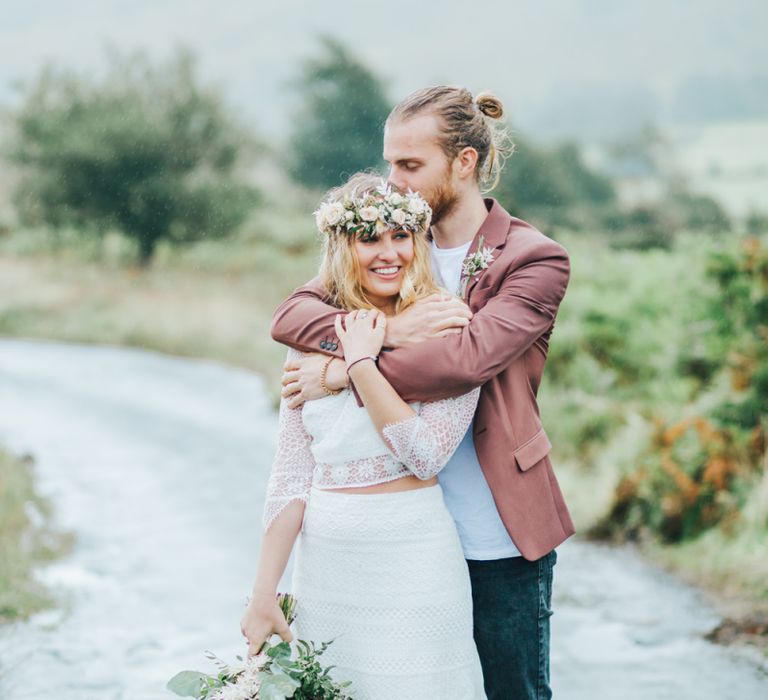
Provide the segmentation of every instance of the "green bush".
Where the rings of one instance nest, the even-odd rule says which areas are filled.
[[[99,81],[86,80],[66,70],[47,68],[27,91],[16,119],[17,133],[11,156],[26,175],[16,196],[21,222],[28,226],[43,223],[58,227],[73,227],[100,235],[116,227],[136,242],[140,263],[149,264],[159,240],[186,241],[225,235],[239,224],[256,201],[256,192],[238,176],[239,153],[251,140],[224,107],[216,92],[198,85],[193,58],[183,50],[165,65],[152,66],[144,55],[112,56],[106,76]]]
[[[688,540],[713,527],[730,528],[737,523],[753,489],[761,478],[768,440],[768,249],[766,242],[752,237],[737,245],[731,244],[711,255],[706,274],[714,284],[712,294],[696,306],[702,323],[688,325],[675,368],[691,374],[697,381],[694,402],[677,410],[692,417],[670,421],[658,418],[655,436],[616,488],[613,506],[595,529],[595,534],[634,537],[647,533],[669,542]],[[708,329],[705,338],[701,334],[702,327]]]

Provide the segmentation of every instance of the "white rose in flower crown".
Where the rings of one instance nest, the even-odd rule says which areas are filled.
[[[403,202],[403,197],[399,193],[395,192],[391,192],[387,198],[389,203],[393,206],[400,206]]]
[[[339,223],[339,222],[345,214],[344,205],[340,202],[332,202],[325,209],[325,219],[329,225],[334,226]]]
[[[417,196],[410,196],[408,199],[408,208],[411,213],[416,214],[422,214],[425,210],[425,201],[421,197]]]
[[[372,222],[376,220],[379,216],[379,211],[378,207],[372,206],[368,206],[360,209],[359,212],[361,218],[365,221]]]
[[[314,212],[316,224],[318,229],[322,231],[326,228],[327,222],[325,214],[325,206],[321,206],[318,210]]]
[[[405,222],[407,217],[406,212],[402,209],[395,209],[392,213],[391,218],[398,226],[402,226]]]
[[[346,210],[345,217],[347,221],[352,221],[354,218],[354,212],[350,210]]]

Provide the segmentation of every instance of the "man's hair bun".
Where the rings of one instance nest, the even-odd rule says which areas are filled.
[[[480,92],[474,99],[474,101],[480,111],[486,116],[492,119],[500,119],[503,115],[503,106],[501,102],[493,93],[487,92]]]

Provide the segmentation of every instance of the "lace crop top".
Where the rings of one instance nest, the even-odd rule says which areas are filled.
[[[377,431],[365,407],[359,407],[354,395],[348,388],[338,394],[307,402],[301,408],[290,409],[283,398],[280,405],[278,443],[267,486],[262,528],[266,532],[274,520],[291,501],[298,500],[307,503],[311,487],[324,488],[344,488],[374,485],[413,474],[422,479],[429,479],[443,468],[463,438],[473,418],[480,391],[479,387],[459,397],[430,402],[410,404],[417,415],[383,427],[384,441]],[[303,357],[303,353],[289,348],[288,359]]]

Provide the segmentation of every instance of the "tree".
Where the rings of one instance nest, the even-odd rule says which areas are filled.
[[[336,39],[322,38],[323,53],[319,57],[308,60],[304,65],[298,88],[303,101],[303,107],[297,119],[291,141],[293,156],[289,167],[292,177],[298,182],[310,187],[326,188],[340,184],[344,176],[365,169],[378,166],[381,162],[382,136],[383,125],[390,108],[382,83],[370,70],[354,57]]]
[[[225,234],[240,223],[256,200],[256,191],[236,177],[237,156],[250,139],[227,113],[216,93],[198,84],[193,56],[182,49],[166,63],[153,67],[144,54],[110,55],[106,74],[101,81],[84,80],[71,72],[47,67],[26,93],[16,121],[18,134],[11,156],[27,172],[16,198],[21,221],[46,223],[55,226],[72,225],[99,233],[115,227],[137,242],[140,264],[149,264],[159,240],[168,239],[181,242]]]
[[[574,228],[593,227],[605,210],[613,210],[616,206],[616,195],[613,184],[609,178],[590,169],[584,162],[577,146],[569,142],[552,148],[539,147],[522,138],[516,138],[515,152],[507,162],[494,195],[511,213],[525,218],[529,217],[546,227],[562,225]]]

